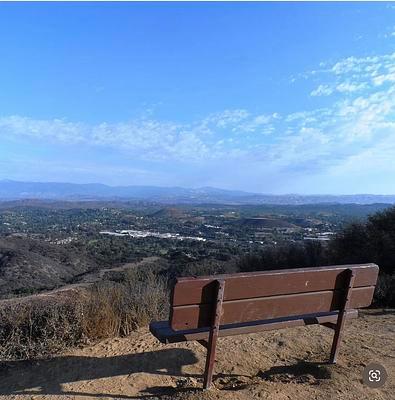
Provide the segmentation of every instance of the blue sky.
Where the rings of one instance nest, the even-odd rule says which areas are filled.
[[[2,3],[0,7],[0,179],[107,183],[113,185],[207,186],[267,193],[372,193],[395,194],[395,4],[383,3],[28,3],[22,4]]]

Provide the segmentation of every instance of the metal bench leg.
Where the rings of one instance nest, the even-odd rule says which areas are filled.
[[[216,301],[213,311],[213,316],[212,325],[210,331],[207,349],[207,353],[205,369],[203,388],[205,389],[209,389],[211,385],[212,381],[213,372],[215,361],[216,348],[219,330],[220,322],[222,311],[222,306],[224,294],[225,280],[217,280],[217,285],[218,285]]]
[[[351,269],[347,269],[348,277],[345,291],[345,295],[342,308],[339,311],[337,323],[335,327],[335,331],[331,351],[330,358],[329,362],[333,364],[336,363],[338,353],[339,349],[339,345],[342,337],[347,309],[349,308],[350,299],[355,277],[355,272]]]

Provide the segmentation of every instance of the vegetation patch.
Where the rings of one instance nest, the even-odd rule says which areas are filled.
[[[42,357],[54,354],[75,346],[110,337],[127,335],[138,327],[147,324],[150,319],[162,318],[167,314],[168,292],[164,279],[149,271],[136,271],[129,272],[124,282],[114,282],[106,281],[98,283],[89,288],[74,292],[72,296],[35,296],[34,300],[17,299],[4,302],[0,309],[0,360],[6,360],[29,359]]]

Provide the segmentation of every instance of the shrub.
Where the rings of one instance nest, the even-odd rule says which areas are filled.
[[[374,305],[378,307],[395,307],[395,275],[379,274],[378,280],[374,296]]]
[[[307,242],[301,245],[299,244],[292,244],[268,247],[259,253],[255,254],[250,254],[240,258],[237,264],[238,269],[243,272],[263,270],[304,267],[310,267],[324,265],[328,263],[325,250],[320,242]]]
[[[168,310],[168,291],[164,280],[149,270],[139,270],[135,269],[127,273],[126,278],[122,283],[105,281],[95,284],[88,293],[84,308],[83,328],[87,337],[95,339],[117,336],[125,336],[140,326],[145,325],[152,319],[163,318],[167,316]]]
[[[72,292],[73,296],[60,295],[56,296],[36,296],[32,302],[29,298],[10,300],[4,303],[0,309],[0,359],[5,360],[28,359],[46,356],[86,342],[116,336],[126,336],[140,326],[145,325],[152,319],[167,317],[168,293],[164,280],[148,270],[144,271],[135,270],[129,273],[126,280],[121,283],[117,282],[100,282],[87,289],[79,291],[77,296]]]
[[[316,242],[308,242],[301,245],[291,244],[269,247],[257,254],[252,254],[241,257],[237,264],[238,268],[242,271],[251,271],[303,267],[308,267],[333,264],[353,264],[374,262],[380,266],[380,273],[374,297],[373,306],[395,307],[395,206],[369,217],[367,223],[353,223],[347,226],[330,241],[327,248]]]
[[[27,302],[9,302],[0,309],[0,358],[4,360],[17,359],[28,359],[59,352],[70,346],[74,346],[83,340],[84,335],[81,323],[81,319],[83,315],[81,302],[62,299],[61,300],[52,298]]]
[[[329,247],[330,256],[334,263],[357,263],[376,262],[380,267],[380,272],[391,275],[395,274],[395,206],[386,210],[370,216],[366,224],[354,223],[347,227],[332,240]]]

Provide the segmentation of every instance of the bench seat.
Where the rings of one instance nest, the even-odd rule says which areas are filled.
[[[244,334],[256,333],[261,331],[274,330],[305,325],[320,324],[332,327],[331,324],[336,324],[339,312],[336,311],[323,313],[308,314],[292,317],[271,319],[267,320],[225,325],[220,326],[218,337],[221,337]],[[150,323],[149,328],[151,333],[161,342],[165,344],[189,341],[209,340],[210,328],[204,328],[185,330],[173,330],[170,326],[169,321],[155,321]],[[358,310],[347,310],[345,317],[348,319],[353,319],[358,317]]]

